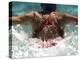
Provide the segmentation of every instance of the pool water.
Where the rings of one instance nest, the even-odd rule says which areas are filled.
[[[12,30],[13,31],[9,30],[10,37],[12,35],[11,39],[9,40],[12,40],[12,46],[10,44],[10,47],[12,47],[12,54],[12,58],[19,58],[34,57],[41,57],[50,56],[48,57],[55,56],[63,56],[70,55],[74,55],[78,54],[78,50],[77,52],[78,48],[78,25],[72,24],[68,24],[66,25],[64,30],[65,32],[64,36],[66,37],[61,41],[59,42],[57,46],[48,48],[38,48],[36,47],[41,47],[41,41],[39,39],[35,38],[33,38],[35,39],[31,38],[32,34],[32,26],[30,22],[26,22],[26,24],[22,24],[14,25],[12,26]],[[42,11],[42,10],[39,3],[38,4],[36,3],[37,4],[33,3],[19,2],[13,2],[12,5],[12,14],[13,16],[18,15],[24,14],[25,12],[36,11]],[[78,11],[78,7],[74,5],[57,5],[57,9],[56,10],[60,12],[65,12],[71,14],[75,16],[77,16],[78,12],[77,9]]]

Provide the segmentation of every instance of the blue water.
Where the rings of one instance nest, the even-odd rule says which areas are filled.
[[[59,46],[55,48],[40,49],[35,48],[37,49],[31,48],[28,46],[28,42],[29,44],[31,40],[32,41],[31,43],[35,42],[37,40],[35,39],[36,40],[31,39],[27,39],[28,35],[27,37],[27,33],[31,34],[32,28],[31,29],[31,24],[28,23],[28,25],[23,25],[25,24],[21,25],[12,26],[12,33],[11,31],[12,35],[12,51],[13,55],[12,53],[12,58],[20,58],[31,57],[35,57],[50,56],[58,56],[69,55],[73,55],[77,54],[78,44],[77,46],[78,40],[77,36],[78,34],[78,26],[73,24],[69,25],[66,25],[64,30],[65,32],[65,38],[62,40],[65,42],[62,42],[61,46]],[[35,11],[41,11],[43,10],[40,5],[40,3],[35,3],[37,4],[33,3],[19,2],[13,2],[12,5],[12,14],[13,16],[18,15],[20,15],[28,12]],[[57,4],[56,8],[57,7],[56,11],[64,13],[62,12],[67,13],[68,13],[72,15],[77,16],[78,12],[78,7],[75,5],[63,5]],[[25,43],[26,40],[26,45]]]
[[[20,2],[13,2],[12,5],[12,15],[17,15],[22,14],[26,12],[37,11],[41,11],[42,10],[40,6],[40,4],[35,3],[37,4],[34,3],[30,3],[22,2],[24,3]]]
[[[26,12],[37,11],[42,11],[43,9],[41,7],[40,3],[31,3],[27,2],[29,3],[23,2],[13,2],[12,5],[12,15],[18,15],[22,14]],[[56,10],[60,12],[66,12],[70,14],[75,15],[77,16],[78,12],[78,9],[77,5],[63,5],[57,4],[57,7],[56,5],[57,9]]]

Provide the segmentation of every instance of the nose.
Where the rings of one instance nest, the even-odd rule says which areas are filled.
[[[55,12],[51,12],[50,15],[52,17],[56,17],[56,16]]]

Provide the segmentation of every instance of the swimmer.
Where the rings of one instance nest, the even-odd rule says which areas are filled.
[[[33,36],[31,37],[36,38],[41,38],[42,41],[46,41],[45,40],[47,41],[51,39],[53,39],[57,37],[65,38],[64,37],[64,25],[68,23],[73,23],[74,21],[77,25],[78,21],[78,17],[77,16],[73,16],[69,14],[65,13],[56,12],[52,12],[49,14],[45,14],[43,15],[37,12],[29,12],[31,13],[26,13],[22,15],[19,16],[15,16],[9,17],[9,20],[13,22],[11,23],[18,24],[22,24],[29,21],[32,23],[33,27]]]
[[[32,13],[27,13],[19,16],[15,16],[9,17],[9,20],[13,22],[12,23],[20,24],[24,22],[26,22],[30,20],[32,23],[34,25],[35,23],[36,25],[35,24],[36,27],[36,28],[40,26],[38,25],[45,25],[45,22],[48,21],[50,22],[48,23],[54,24],[55,23],[61,27],[65,26],[64,25],[64,24],[72,22],[75,22],[77,25],[78,21],[78,17],[70,15],[71,14],[64,13],[64,14],[56,12],[51,12],[50,15],[43,15],[43,16],[37,12],[30,12]],[[33,28],[35,27],[33,26]],[[44,22],[43,23],[43,21],[44,21]],[[39,30],[40,30],[40,29],[39,28]]]

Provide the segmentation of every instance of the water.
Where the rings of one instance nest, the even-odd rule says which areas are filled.
[[[25,24],[23,24],[13,25],[12,28],[12,58],[21,58],[32,57],[36,57],[51,56],[62,56],[71,55],[75,55],[79,52],[77,51],[78,49],[78,26],[73,24],[67,24],[64,30],[65,32],[65,38],[61,41],[59,42],[57,46],[48,48],[38,48],[36,47],[41,47],[41,41],[36,38],[32,39],[34,38],[31,38],[32,32],[32,27],[30,22],[29,22]],[[12,11],[13,13],[11,14],[16,15],[20,15],[26,12],[29,12],[34,10],[35,11],[40,11],[42,10],[39,3],[38,5],[37,3],[37,5],[33,3],[34,4],[30,3],[23,3],[19,2],[21,3],[15,3],[14,1],[12,8],[13,6]],[[77,6],[60,5],[57,5],[57,11],[61,12],[65,12],[70,13],[70,14],[78,16],[77,15]],[[11,31],[10,32],[11,34]],[[37,42],[39,43],[36,43]]]

